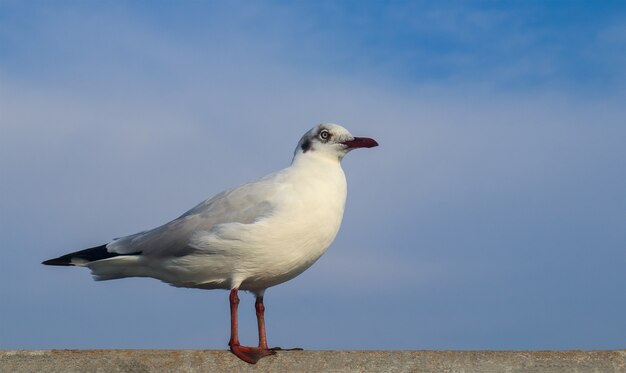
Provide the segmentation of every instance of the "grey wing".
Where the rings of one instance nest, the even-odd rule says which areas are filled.
[[[212,227],[218,224],[236,222],[246,224],[251,224],[271,214],[275,206],[273,202],[275,195],[274,188],[269,187],[263,178],[258,182],[244,185],[221,193],[199,204],[176,219],[157,228],[114,240],[107,245],[107,251],[122,254],[141,253],[142,255],[152,257],[182,257],[197,250],[188,244],[194,233],[201,231],[210,231]]]

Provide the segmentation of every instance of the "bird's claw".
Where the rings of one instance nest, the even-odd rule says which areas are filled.
[[[262,349],[255,347],[251,347],[236,345],[235,346],[231,345],[230,348],[231,352],[239,358],[244,361],[251,364],[256,364],[262,357],[270,356],[277,353],[272,349]]]
[[[302,348],[297,347],[295,348],[287,348],[275,347],[271,347],[273,348],[269,348],[269,350],[274,351],[301,351],[304,349]]]

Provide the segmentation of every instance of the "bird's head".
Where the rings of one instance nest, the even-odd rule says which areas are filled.
[[[303,135],[296,147],[294,157],[305,155],[312,155],[326,157],[331,159],[340,160],[350,151],[357,148],[371,148],[379,145],[374,139],[363,137],[354,137],[350,132],[340,125],[329,123],[324,123],[313,128]]]

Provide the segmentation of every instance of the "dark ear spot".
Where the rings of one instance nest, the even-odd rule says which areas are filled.
[[[304,153],[305,153],[311,149],[311,140],[309,139],[307,139],[302,143],[301,148],[303,152]]]

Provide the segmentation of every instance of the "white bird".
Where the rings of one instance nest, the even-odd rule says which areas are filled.
[[[290,166],[260,179],[223,192],[199,204],[176,219],[157,228],[113,240],[104,245],[75,252],[42,262],[47,265],[76,266],[89,267],[96,281],[132,277],[152,277],[178,287],[230,290],[231,326],[230,349],[236,356],[249,363],[256,363],[261,357],[275,354],[275,349],[268,349],[265,330],[263,296],[266,289],[294,278],[312,265],[330,246],[339,230],[343,215],[347,191],[346,179],[340,161],[351,149],[376,147],[378,143],[374,139],[352,136],[344,127],[331,123],[318,125],[306,133],[298,143]],[[259,336],[258,347],[241,346],[238,337],[238,289],[254,292]]]

